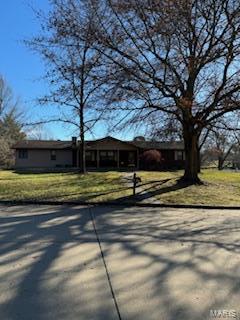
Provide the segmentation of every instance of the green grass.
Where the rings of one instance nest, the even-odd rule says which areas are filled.
[[[55,173],[47,174],[43,173],[33,174],[15,173],[11,171],[0,171],[0,200],[60,200],[104,201],[113,200],[128,195],[130,191],[124,186],[122,184],[121,174],[117,172],[91,173],[84,175],[76,173]]]
[[[77,200],[98,201],[98,202],[105,201],[120,200],[124,199],[132,201],[135,200],[131,197],[132,191],[130,185],[123,178],[127,174],[118,172],[92,172],[85,175],[74,173],[54,173],[46,174],[42,173],[36,174],[16,173],[12,171],[0,171],[0,200],[56,200],[63,201]],[[144,191],[145,197],[145,202],[149,202],[153,199],[158,199],[161,203],[174,204],[194,204],[217,205],[240,205],[240,173],[236,172],[219,171],[211,169],[206,169],[200,174],[200,178],[204,181],[204,185],[198,186],[184,186],[176,184],[178,179],[182,174],[182,171],[174,172],[138,172],[138,176],[142,179],[141,186],[136,190],[140,192]]]

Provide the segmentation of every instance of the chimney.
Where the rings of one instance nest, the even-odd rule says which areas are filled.
[[[72,137],[72,146],[76,146],[77,144],[77,137]]]

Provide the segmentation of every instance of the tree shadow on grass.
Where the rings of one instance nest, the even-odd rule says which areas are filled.
[[[13,171],[15,174],[22,175],[41,175],[58,174],[62,174],[66,175],[69,174],[69,175],[73,174],[80,175],[81,173],[76,169],[67,169],[69,168],[63,169],[61,168],[52,170],[50,169],[45,169],[43,170],[35,168],[37,169],[32,168],[34,169],[16,169]]]
[[[113,199],[109,200],[109,202],[128,203],[128,202],[133,203],[149,200],[151,201],[157,195],[158,195],[178,190],[189,186],[186,184],[176,182],[178,183],[170,186],[162,187],[165,184],[175,179],[165,179],[163,180],[158,180],[150,181],[138,185],[136,191],[136,195],[130,195],[119,197],[114,197],[114,194],[121,192],[128,192],[133,190],[133,187],[126,183],[126,186],[121,188],[113,189],[107,191],[91,192],[84,191],[82,192],[64,193],[52,196],[53,195],[35,197],[34,200],[50,200],[55,199],[55,200],[63,198],[65,199],[68,197],[74,197],[74,201],[90,201],[98,197],[107,196],[113,195]]]
[[[106,191],[102,192],[103,191],[97,192],[90,192],[82,191],[84,192],[65,193],[61,194],[52,196],[51,195],[37,198],[34,198],[34,200],[40,199],[45,200],[59,199],[63,198],[65,199],[68,197],[74,197],[74,200],[78,201],[88,201],[97,197],[109,195],[112,195],[119,192],[126,191],[130,190],[132,188],[127,187],[123,187],[123,188],[114,189],[110,191]],[[75,196],[76,197],[78,198],[75,199]],[[71,200],[72,199],[68,200],[71,201]]]
[[[120,187],[114,187],[119,184],[119,178],[109,178],[107,182],[104,177],[96,179],[94,176],[89,180],[79,179],[74,179],[67,182],[67,186],[65,186],[66,181],[49,181],[48,186],[50,192],[46,192],[43,185],[41,185],[38,192],[34,192],[34,195],[25,193],[22,198],[21,194],[18,196],[24,200],[39,201],[48,201],[46,200],[83,202],[104,201],[108,202],[127,203],[148,202],[156,201],[155,196],[174,191],[187,187],[186,184],[175,182],[177,183],[169,185],[173,179],[153,180],[142,183],[139,183],[136,189],[136,195],[133,195],[133,184],[131,178],[122,179]],[[103,186],[102,190],[96,190],[108,182],[109,186]],[[69,189],[75,190],[73,192],[69,192],[63,189]],[[72,176],[72,172],[64,173],[64,175],[70,174]],[[76,178],[79,174],[76,171]],[[25,173],[20,171],[19,173]],[[29,172],[30,175],[33,172]],[[77,191],[78,187],[80,191]],[[92,191],[88,189],[94,189]]]
[[[171,185],[163,186],[164,185],[176,179],[163,179],[165,180],[155,181],[150,181],[147,183],[143,184],[139,184],[137,188],[136,195],[132,195],[124,197],[119,198],[115,201],[124,202],[148,202],[154,201],[156,200],[155,196],[161,196],[159,195],[175,191],[189,187],[189,184],[180,182],[177,181],[177,182]]]

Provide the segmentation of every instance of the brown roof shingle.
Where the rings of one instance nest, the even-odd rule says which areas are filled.
[[[184,143],[181,141],[159,142],[161,141],[131,141],[132,144],[139,148],[144,149],[151,149],[168,150],[184,150]]]
[[[68,149],[72,147],[72,141],[48,140],[23,140],[18,142],[11,148],[16,149]]]
[[[98,142],[110,139],[114,141],[120,141],[127,144],[130,144],[138,148],[145,149],[174,150],[184,150],[184,143],[180,141],[167,142],[151,141],[122,141],[111,137],[107,137],[102,139],[96,140],[92,140],[86,141],[86,147],[92,146],[97,146]],[[15,149],[68,149],[72,148],[72,141],[50,140],[24,140],[16,143],[12,148]]]

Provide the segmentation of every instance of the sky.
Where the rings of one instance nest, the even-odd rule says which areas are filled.
[[[22,107],[26,112],[27,121],[36,121],[54,112],[47,107],[40,107],[36,104],[35,99],[48,92],[48,88],[40,79],[44,74],[44,65],[40,58],[32,52],[24,45],[23,40],[38,34],[40,28],[32,8],[40,9],[47,12],[50,7],[48,0],[0,0],[0,74],[4,77],[8,84],[12,89],[15,95],[20,99]],[[42,137],[65,140],[70,139],[74,133],[73,129],[64,127],[60,124],[56,124],[47,125],[39,129],[43,132]],[[96,127],[94,136],[87,135],[86,139],[101,138],[107,134],[106,128],[101,124]],[[127,140],[133,138],[134,132],[129,130],[126,132],[119,133],[112,135],[118,138]]]

